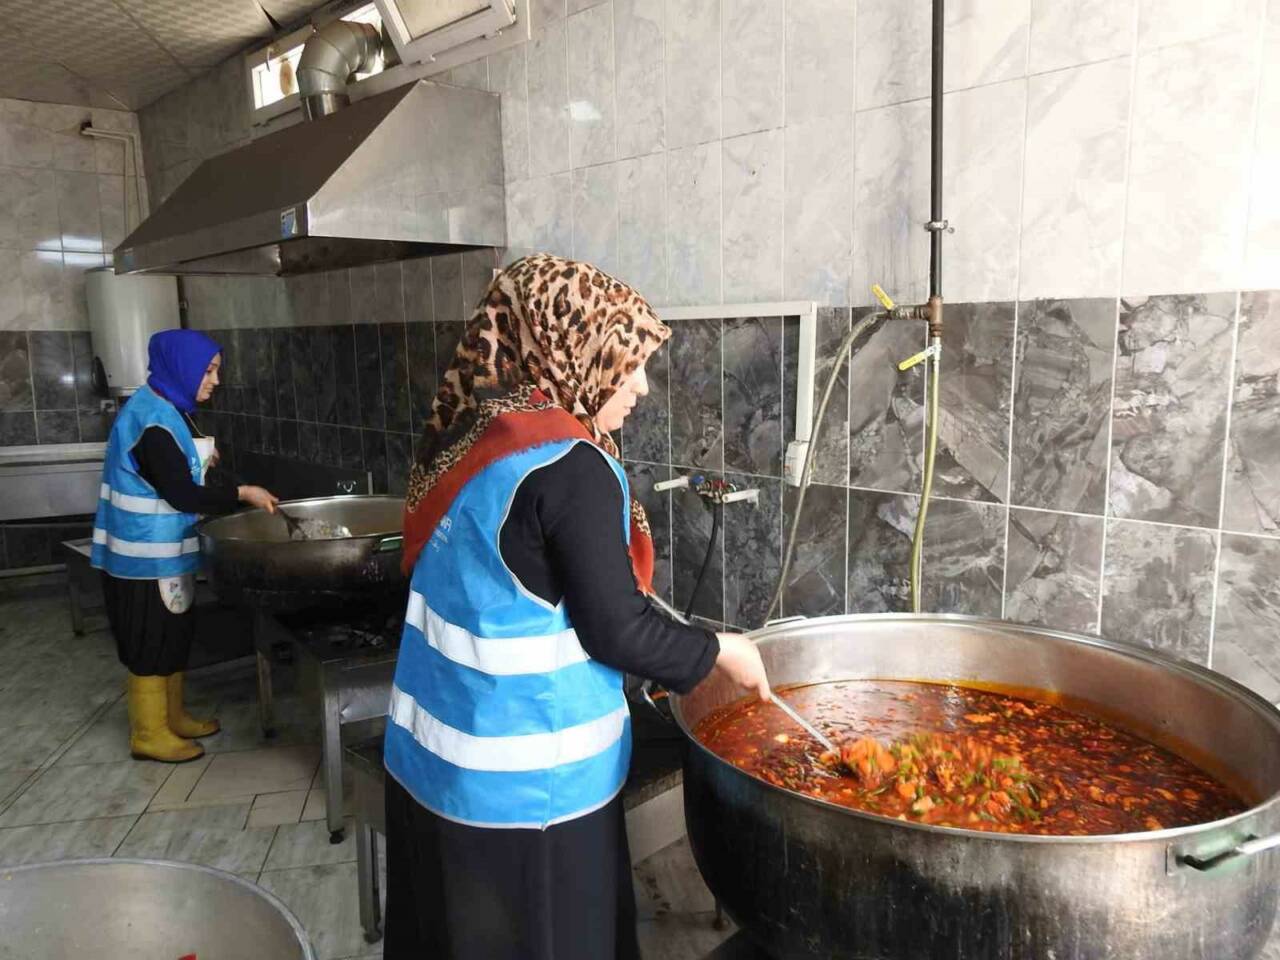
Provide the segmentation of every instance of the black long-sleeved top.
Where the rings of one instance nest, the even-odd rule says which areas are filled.
[[[235,486],[198,485],[192,478],[186,457],[169,431],[161,427],[153,426],[145,430],[132,452],[141,476],[154,487],[163,499],[179,512],[209,515],[233,512],[238,507],[238,494]]]
[[[621,525],[623,514],[622,490],[599,452],[581,443],[557,461],[531,473],[518,488],[498,542],[505,563],[527,590],[554,605],[563,598],[581,644],[591,658],[634,675],[650,678],[680,693],[689,691],[710,672],[720,648],[715,633],[675,622],[658,611],[641,593],[636,584]]]

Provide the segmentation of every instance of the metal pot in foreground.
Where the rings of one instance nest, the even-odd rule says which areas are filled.
[[[1149,651],[1051,630],[955,616],[869,615],[818,619],[769,627],[754,634],[774,685],[866,678],[987,683],[1060,692],[1073,703],[1179,751],[1244,793],[1253,806],[1235,817],[1193,827],[1114,836],[1050,837],[996,834],[904,822],[852,810],[772,786],[735,768],[699,744],[690,732],[706,714],[740,697],[727,681],[713,677],[684,697],[673,697],[674,717],[691,742],[683,769],[686,821],[694,856],[707,884],[735,921],[777,960],[935,960],[1145,960],[1250,960],[1261,951],[1275,918],[1280,859],[1270,848],[1280,842],[1280,710],[1214,672]]]

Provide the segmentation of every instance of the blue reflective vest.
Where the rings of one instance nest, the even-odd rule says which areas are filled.
[[[607,804],[623,787],[630,759],[630,721],[621,672],[587,657],[561,604],[553,606],[525,589],[506,566],[498,548],[500,532],[520,483],[529,473],[564,456],[578,440],[565,440],[537,446],[497,461],[473,477],[459,493],[416,561],[395,677],[385,743],[385,767],[419,803],[445,818],[479,827],[542,828],[587,814]],[[621,466],[601,450],[623,489],[622,530],[629,539],[628,484]]]
[[[147,427],[158,426],[169,431],[187,458],[195,483],[203,483],[199,454],[186,422],[176,408],[145,385],[133,395],[117,415],[108,442],[93,535],[91,565],[121,579],[158,579],[196,572],[201,562],[195,527],[198,515],[178,512],[139,473],[132,452]]]

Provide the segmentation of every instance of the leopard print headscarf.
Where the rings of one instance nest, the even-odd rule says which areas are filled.
[[[458,463],[496,416],[512,411],[537,409],[534,391],[573,415],[601,447],[617,458],[619,451],[611,436],[599,430],[595,415],[622,385],[672,334],[638,292],[593,266],[542,253],[516,261],[496,276],[472,317],[435,398],[419,444],[419,455],[410,475],[405,508],[411,513],[444,473]]]

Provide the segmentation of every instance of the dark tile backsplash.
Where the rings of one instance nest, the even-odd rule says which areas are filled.
[[[110,428],[111,414],[102,410],[101,398],[94,393],[91,380],[92,356],[88,332],[46,331],[0,331],[0,446],[94,442],[105,441]]]

